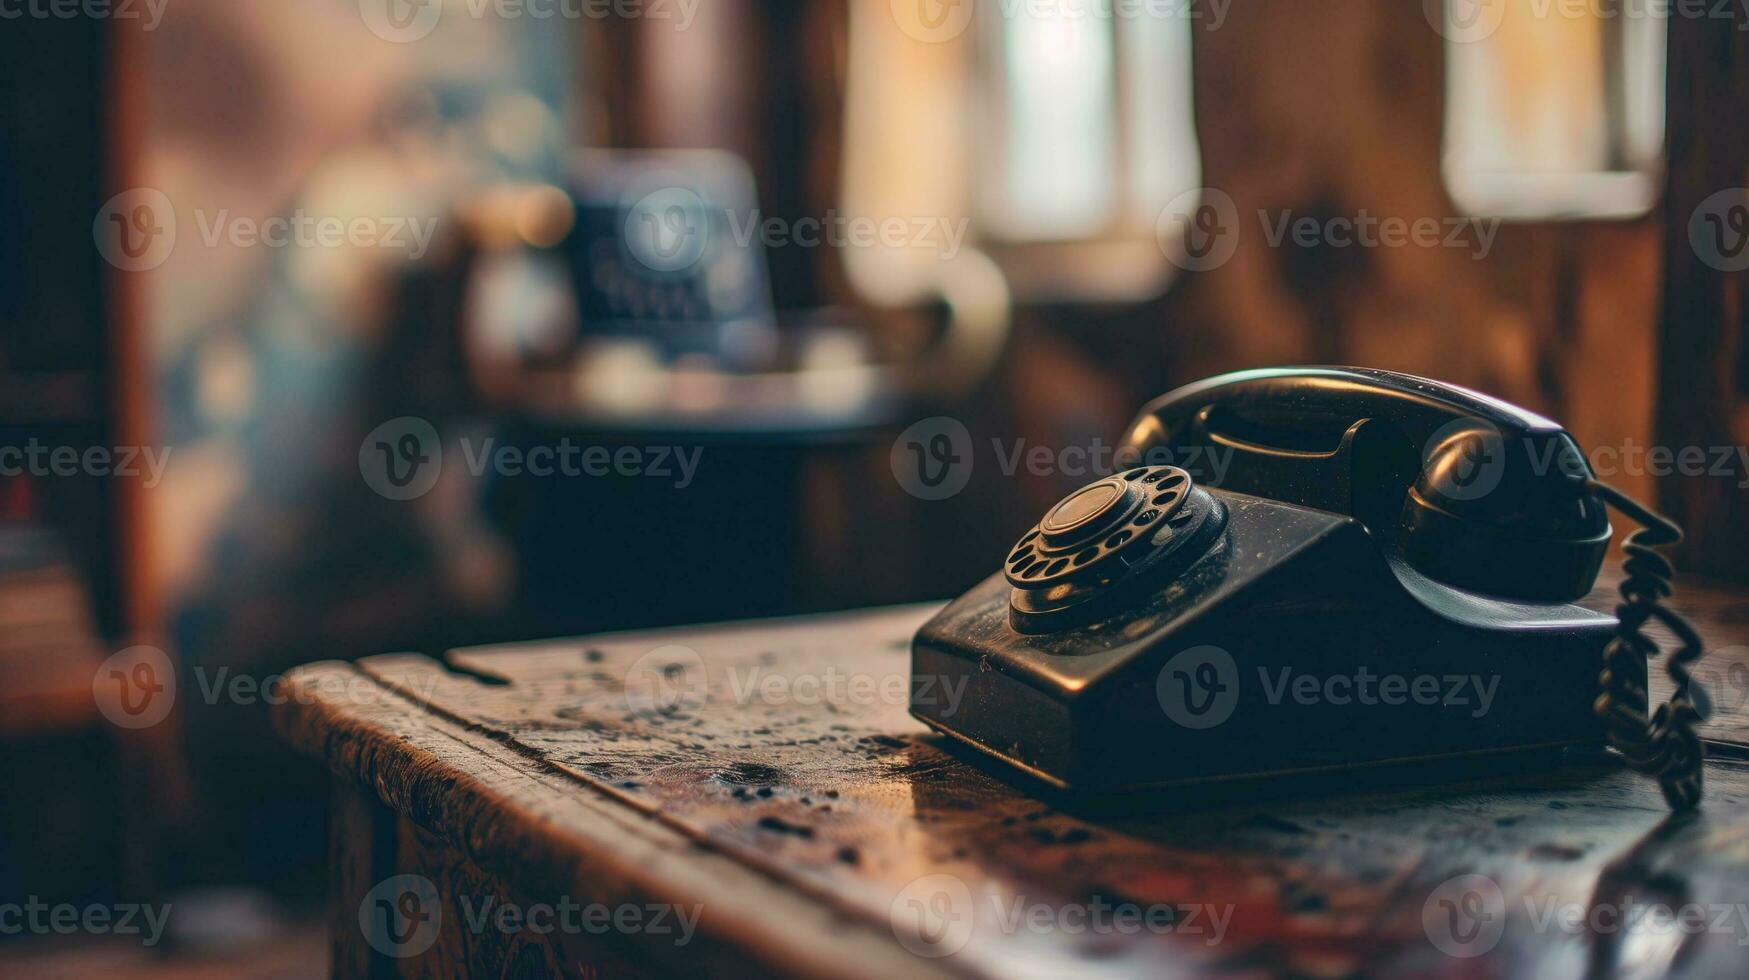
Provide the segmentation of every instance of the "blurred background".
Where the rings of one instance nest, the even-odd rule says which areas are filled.
[[[0,955],[152,972],[164,954],[266,974],[321,968],[326,774],[274,740],[267,705],[280,673],[318,659],[947,598],[977,582],[1048,505],[1101,473],[1099,459],[1141,404],[1179,384],[1234,368],[1352,362],[1472,386],[1562,420],[1586,446],[1744,446],[1749,376],[1737,260],[1749,230],[1729,64],[1709,56],[1704,29],[1608,1],[1557,16],[1530,0],[1006,4],[981,0],[525,0],[134,0],[130,4],[9,7],[0,29],[0,444],[0,575],[0,900],[170,900],[179,912],[163,945],[98,950],[0,935]],[[1712,578],[1749,580],[1738,480],[1671,481],[1630,466],[1611,479],[1696,527],[1683,567]],[[165,717],[136,726],[105,697],[113,656],[140,648],[122,676],[160,650],[180,692]],[[1431,221],[1432,237],[1358,242],[1361,227]]]

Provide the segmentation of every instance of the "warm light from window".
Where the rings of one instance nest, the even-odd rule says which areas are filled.
[[[1447,0],[1447,87],[1444,168],[1451,195],[1468,213],[1527,218],[1630,216],[1646,212],[1655,202],[1663,152],[1666,16],[1653,5],[1550,4],[1541,0]]]
[[[1003,147],[1002,171],[997,194],[984,197],[979,215],[995,234],[1015,239],[1071,239],[1096,234],[1108,224],[1116,205],[1119,182],[1113,39],[1110,22],[1099,18],[1040,15],[1023,7],[1007,18],[995,13],[1002,85],[997,97],[1004,102],[996,142]]]

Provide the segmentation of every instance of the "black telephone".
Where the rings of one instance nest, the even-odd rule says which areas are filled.
[[[1056,505],[1012,550],[1000,571],[925,624],[914,639],[912,713],[927,724],[1062,790],[1107,795],[1206,781],[1483,757],[1513,765],[1611,746],[1634,767],[1657,776],[1673,809],[1691,809],[1700,801],[1703,746],[1695,730],[1708,702],[1688,671],[1703,649],[1693,629],[1665,605],[1673,570],[1657,549],[1681,540],[1679,528],[1595,479],[1577,443],[1554,422],[1485,395],[1414,377],[1366,368],[1252,370],[1191,385],[1151,403],[1129,429],[1119,453],[1126,471],[1083,488]],[[1621,604],[1615,618],[1571,604],[1594,587],[1611,539],[1609,506],[1643,526],[1630,540]],[[1662,651],[1641,629],[1653,618],[1672,628],[1682,644],[1666,658],[1676,695],[1648,720],[1647,661]]]

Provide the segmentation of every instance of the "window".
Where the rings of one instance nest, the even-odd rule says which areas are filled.
[[[1201,183],[1200,153],[1192,121],[1191,5],[1093,4],[1077,1],[982,5],[952,37],[906,28],[888,0],[855,0],[852,19],[844,185],[847,211],[876,216],[954,215],[969,224],[969,239],[1004,265],[1019,292],[1036,298],[1123,299],[1158,294],[1171,271],[1154,229],[1164,207]],[[893,256],[850,254],[851,278],[862,288],[872,268]]]
[[[1667,12],[1661,5],[1625,0],[1445,0],[1447,68],[1444,169],[1449,192],[1464,212],[1511,218],[1622,217],[1641,215],[1655,204],[1662,169]]]

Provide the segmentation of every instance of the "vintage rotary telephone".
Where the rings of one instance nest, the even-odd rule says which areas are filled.
[[[1698,805],[1704,749],[1694,727],[1706,715],[1706,695],[1688,671],[1703,649],[1693,629],[1665,605],[1673,569],[1656,549],[1679,542],[1679,528],[1595,479],[1578,446],[1560,425],[1482,394],[1413,377],[1362,368],[1311,368],[1243,372],[1189,386],[1152,403],[1128,431],[1118,458],[1131,469],[1078,491],[1054,507],[1004,559],[1004,568],[922,627],[914,641],[912,713],[923,721],[1060,789],[1102,795],[1212,780],[1485,757],[1519,765],[1540,755],[1613,746],[1634,768],[1657,776],[1673,809]],[[1629,539],[1621,605],[1615,618],[1571,604],[1593,588],[1611,540],[1610,506],[1644,528]],[[1676,694],[1648,720],[1647,660],[1661,651],[1642,629],[1654,618],[1674,631],[1682,646],[1666,658]],[[964,690],[951,700],[929,692]]]

